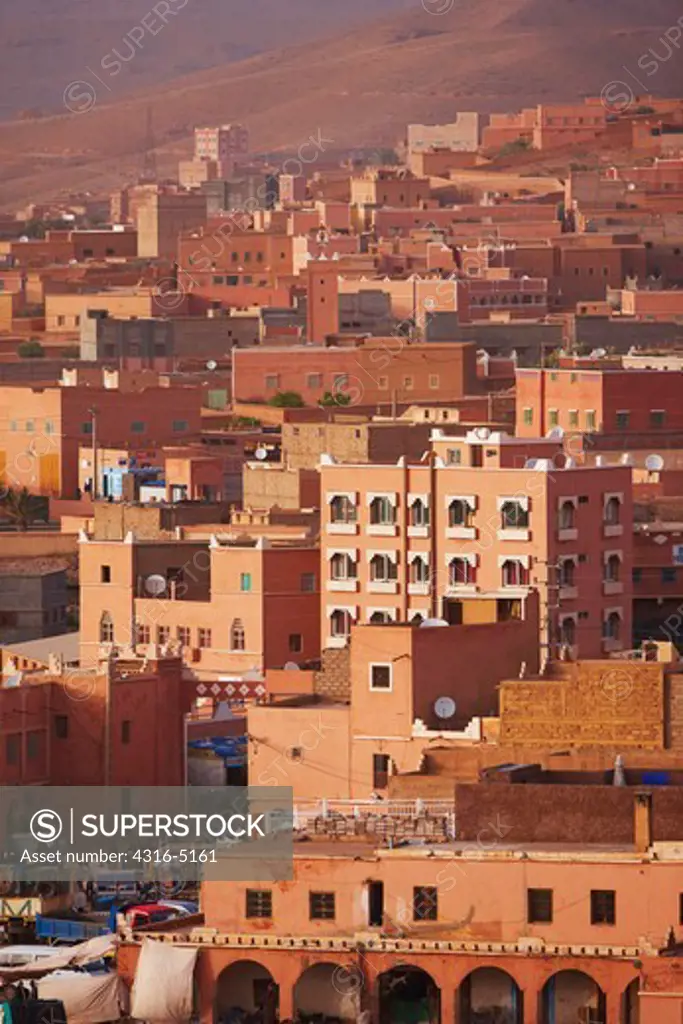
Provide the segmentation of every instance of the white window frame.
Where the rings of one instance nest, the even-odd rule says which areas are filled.
[[[393,664],[390,662],[371,662],[368,667],[368,679],[369,691],[373,693],[378,693],[387,694],[393,692]],[[373,686],[373,668],[389,668],[389,687],[379,687]]]

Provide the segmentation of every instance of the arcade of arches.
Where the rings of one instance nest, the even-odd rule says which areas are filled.
[[[633,961],[602,958],[569,958],[427,953],[401,958],[397,953],[354,953],[254,948],[250,950],[203,950],[197,963],[201,1024],[275,1024],[291,1020],[305,1024],[497,1024],[640,1024],[638,1005],[638,976]]]

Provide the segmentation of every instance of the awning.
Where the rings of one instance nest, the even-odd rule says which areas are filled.
[[[184,1024],[191,1019],[193,1009],[193,974],[198,951],[196,948],[173,946],[168,943],[145,938],[142,944],[131,996],[131,1016],[141,1021],[175,1021]]]

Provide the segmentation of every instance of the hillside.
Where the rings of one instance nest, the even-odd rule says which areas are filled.
[[[395,144],[408,121],[448,120],[457,109],[506,110],[525,104],[597,94],[613,79],[632,83],[631,74],[658,95],[673,95],[680,90],[680,67],[675,55],[648,80],[637,61],[652,46],[662,52],[661,35],[679,16],[678,0],[620,0],[616,13],[612,0],[466,0],[455,0],[453,8],[440,16],[420,8],[320,42],[264,53],[225,66],[177,78],[162,87],[146,89],[120,99],[105,92],[87,113],[0,125],[1,206],[12,206],[27,196],[50,196],[67,187],[100,188],[128,180],[139,171],[147,108],[152,108],[160,165],[170,168],[189,151],[193,124],[239,119],[249,125],[255,150],[292,152],[312,134],[321,133],[331,147]],[[446,0],[425,0],[425,6],[441,11]]]

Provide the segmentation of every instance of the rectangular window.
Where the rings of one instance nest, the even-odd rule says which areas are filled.
[[[527,890],[527,918],[529,923],[552,923],[553,917],[553,889],[531,888]]]
[[[5,746],[6,750],[6,763],[9,765],[17,765],[20,763],[21,745],[21,736],[18,734],[11,734],[6,736],[6,742]]]
[[[37,731],[30,731],[27,735],[27,756],[28,760],[35,760],[40,756],[41,740],[41,733]]]
[[[301,653],[303,649],[303,644],[302,635],[298,633],[289,634],[289,651],[292,653]]]
[[[145,433],[146,427],[144,421],[132,421],[130,429],[132,433],[141,434]]]
[[[632,582],[637,584],[642,582],[642,568],[638,567],[632,569]]]
[[[417,886],[413,888],[413,921],[425,920],[434,921],[438,920],[438,891],[436,886]]]
[[[378,388],[381,390],[388,390],[389,385],[388,376],[383,375],[378,377],[377,382]]]
[[[81,434],[91,435],[93,432],[93,425],[92,421],[88,421],[81,424]]]
[[[212,645],[212,634],[211,629],[205,628],[198,628],[198,648],[210,648]]]
[[[162,645],[167,644],[170,639],[170,628],[167,626],[157,626],[157,644]]]
[[[550,409],[548,415],[548,422],[550,427],[555,427],[559,425],[559,411],[556,409]]]
[[[315,573],[302,573],[300,585],[301,592],[307,592],[305,593],[315,592],[316,584],[316,577]]]
[[[525,407],[523,411],[523,421],[525,425],[529,426],[533,424],[533,407]]]
[[[675,583],[677,576],[676,569],[672,567],[664,567],[661,571],[661,579],[662,583]]]
[[[272,919],[272,890],[266,889],[246,889],[246,905],[245,914],[246,918],[253,918]]]
[[[574,409],[569,411],[569,426],[574,428],[578,428],[579,424],[579,411]]]
[[[243,592],[250,592],[252,588],[252,577],[251,573],[241,573],[240,578],[240,590]]]
[[[447,449],[447,464],[452,465],[457,465],[461,464],[462,458],[462,453],[460,449]]]
[[[616,921],[616,894],[614,890],[591,890],[590,896],[591,918],[591,924],[599,924],[614,925]]]
[[[625,430],[629,427],[630,412],[625,410],[623,411],[618,411],[616,414],[616,428],[619,430]]]
[[[403,379],[403,386],[405,390],[412,390],[414,385],[414,381],[412,376],[405,376]]]
[[[390,757],[385,754],[373,754],[373,789],[385,789],[388,785]]]
[[[335,892],[309,892],[309,918],[312,920],[335,920]]]
[[[430,389],[438,389],[440,386],[440,379],[439,375],[433,374],[429,374],[429,385]]]
[[[276,374],[267,374],[265,377],[265,385],[266,389],[272,390],[276,390],[279,385],[279,376]]]
[[[123,720],[121,723],[121,743],[126,745],[130,743],[131,739],[132,728],[132,724],[131,720]]]
[[[101,565],[101,583],[111,583],[111,566],[107,565]]]
[[[27,420],[25,426],[25,431],[30,433],[34,432],[35,428],[35,425],[33,420]]]
[[[186,627],[179,626],[177,629],[177,639],[181,646],[188,647],[190,646],[190,629]]]
[[[150,633],[150,627],[147,625],[138,623],[136,626],[136,644],[145,645],[149,644],[151,640]]]
[[[44,426],[44,430],[47,435],[50,435],[54,433],[54,424],[51,420],[46,420]]]
[[[67,739],[69,734],[69,723],[68,716],[64,715],[54,715],[54,732],[57,739]]]
[[[391,664],[372,664],[370,667],[370,689],[374,691],[390,691],[392,688],[392,668]]]
[[[585,424],[587,430],[596,430],[596,414],[594,410],[587,410],[585,414]]]
[[[650,410],[650,425],[655,428],[662,428],[665,426],[666,414],[665,410]]]
[[[188,431],[188,420],[173,420],[172,424],[172,428],[173,432],[179,433],[183,433]]]
[[[311,373],[307,375],[307,386],[310,388],[318,388],[322,386],[323,382],[323,375],[320,373]]]

